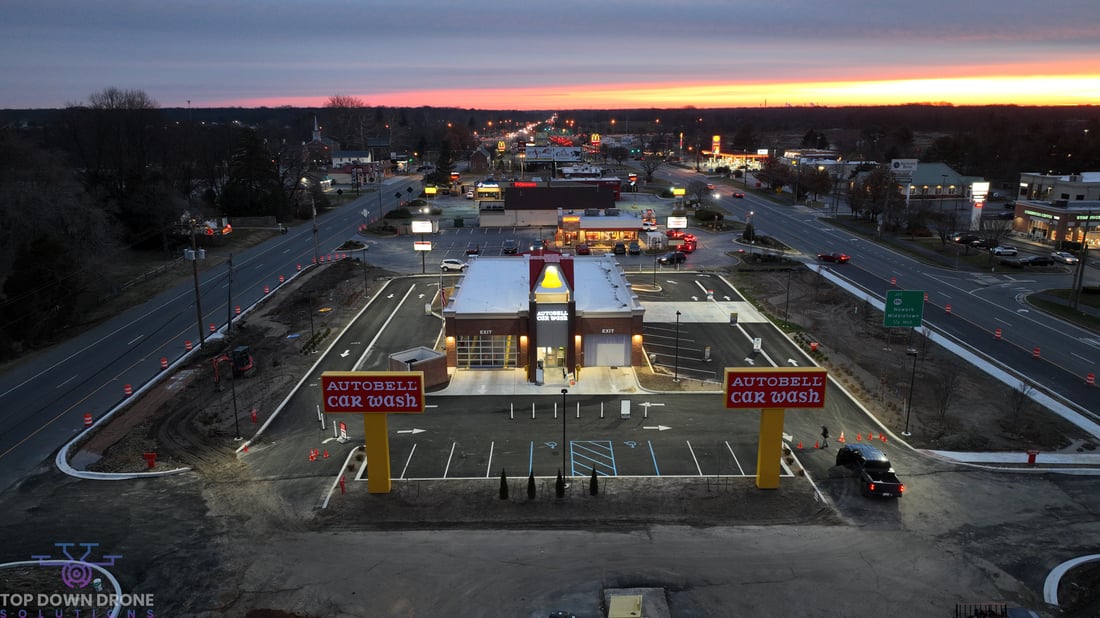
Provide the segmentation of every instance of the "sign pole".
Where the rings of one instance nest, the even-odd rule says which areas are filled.
[[[391,467],[387,428],[387,414],[364,414],[365,446],[367,460],[368,492],[373,494],[378,493],[389,493],[391,489]]]
[[[761,489],[775,489],[779,488],[781,451],[782,445],[785,408],[763,408],[761,412],[758,448],[756,486]]]

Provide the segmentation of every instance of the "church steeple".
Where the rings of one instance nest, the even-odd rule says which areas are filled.
[[[313,118],[313,123],[312,142],[316,143],[320,143],[322,141],[321,132],[317,120],[316,115]]]

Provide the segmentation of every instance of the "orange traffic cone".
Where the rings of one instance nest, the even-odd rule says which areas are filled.
[[[884,434],[880,432],[879,435],[879,440],[885,443],[886,439]]]
[[[803,443],[800,441],[797,446],[798,451],[803,449]]]
[[[820,449],[819,441],[815,441],[815,445],[814,448],[816,449]]]
[[[857,442],[861,442],[862,440],[862,434],[857,432]]]
[[[847,440],[845,440],[844,432],[842,431],[838,439],[838,442],[843,443]]]
[[[309,457],[309,461],[316,461],[316,455],[315,450],[311,449]]]
[[[329,457],[329,453],[326,448],[323,452],[323,458],[326,459]]]

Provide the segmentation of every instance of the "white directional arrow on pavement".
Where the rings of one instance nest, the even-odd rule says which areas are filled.
[[[700,299],[698,297],[693,295],[691,298],[694,302],[695,301]]]
[[[789,358],[788,357],[787,361],[789,365],[794,366],[798,366],[798,362],[796,360]]]
[[[414,435],[420,433],[427,431],[426,430],[414,428],[415,429],[403,430],[399,430],[395,433],[402,434],[412,434]]]
[[[345,350],[344,352],[340,354],[341,358],[346,357],[350,354],[350,350]]]
[[[723,297],[725,301],[730,301],[731,299],[731,297],[727,295],[723,296]]]
[[[743,360],[746,362],[750,365],[754,365],[754,361],[752,358],[748,357],[747,357]]]
[[[390,293],[392,294],[387,295],[386,299],[390,299],[394,298],[394,294]]]
[[[657,426],[643,426],[643,429],[650,430],[664,431],[672,428],[667,426],[661,425]]]

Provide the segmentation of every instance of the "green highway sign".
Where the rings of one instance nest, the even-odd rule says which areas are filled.
[[[900,291],[896,290],[886,292],[883,326],[888,327],[920,327],[922,322],[925,291]]]

